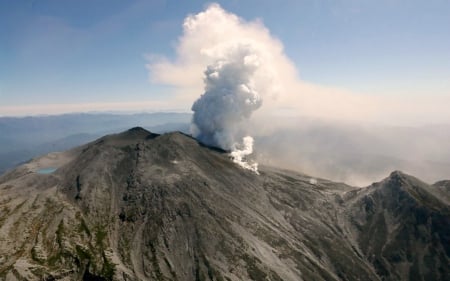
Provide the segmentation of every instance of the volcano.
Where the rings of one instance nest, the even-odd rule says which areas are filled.
[[[93,142],[65,152],[49,154],[26,163],[0,177],[0,280],[210,280],[224,281],[253,280],[450,280],[450,180],[430,185],[397,170],[380,182],[361,188],[270,167],[260,167],[258,175],[235,164],[225,151],[204,145],[188,135],[177,132],[157,135],[140,128],[134,128],[122,133],[103,137]],[[49,173],[37,172],[46,169]]]

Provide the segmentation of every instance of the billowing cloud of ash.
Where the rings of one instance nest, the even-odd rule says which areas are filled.
[[[148,67],[152,82],[175,86],[172,103],[181,107],[191,106],[194,101],[198,99],[199,93],[209,90],[204,86],[224,89],[232,84],[234,88],[240,90],[238,84],[242,84],[265,100],[270,98],[271,102],[265,102],[264,107],[270,106],[276,98],[281,97],[281,85],[285,84],[280,79],[295,76],[295,69],[284,53],[282,44],[258,21],[248,22],[224,10],[218,4],[211,4],[206,10],[194,15],[189,15],[185,20],[183,26],[183,34],[179,39],[176,49],[177,55],[175,60],[153,56]],[[223,74],[218,80],[214,81],[214,77],[208,76],[215,72]],[[235,74],[231,70],[237,70]]]
[[[271,55],[260,42],[250,38],[240,38],[217,43],[200,51],[209,62],[204,71],[204,92],[192,105],[193,116],[191,130],[192,135],[208,145],[217,146],[229,151],[234,161],[243,167],[257,172],[257,163],[247,163],[246,157],[253,152],[253,138],[247,135],[246,122],[256,110],[262,106],[264,96],[273,96],[276,92],[276,84],[274,75],[269,66]],[[225,11],[215,5],[203,13],[188,17],[184,25],[186,33],[194,33],[203,28],[208,24],[204,17],[213,14],[226,15]]]
[[[232,151],[231,155],[235,162],[246,168],[251,169],[256,171],[256,166],[248,164],[244,161],[244,157],[252,153],[253,139],[248,136],[242,139],[242,133],[239,129],[239,125],[251,116],[252,112],[258,109],[262,104],[262,98],[256,89],[258,80],[255,77],[255,72],[257,72],[261,63],[256,51],[250,44],[239,44],[235,45],[227,46],[222,52],[216,53],[217,59],[214,63],[208,66],[205,72],[205,93],[192,105],[193,116],[191,132],[196,138],[209,145],[218,146],[224,149]],[[238,143],[242,140],[242,144]]]
[[[176,43],[176,55],[174,60],[153,56],[148,66],[152,82],[172,86],[174,90],[168,99],[173,108],[192,108],[194,112],[192,133],[207,144],[215,145],[234,152],[235,161],[250,165],[244,161],[252,151],[250,139],[245,137],[250,135],[254,137],[256,149],[252,155],[259,163],[296,170],[312,175],[357,184],[366,184],[381,178],[394,169],[400,169],[418,176],[436,174],[430,180],[449,174],[450,168],[448,158],[443,157],[449,154],[448,144],[439,141],[443,137],[435,138],[429,131],[416,130],[408,135],[407,141],[399,133],[398,126],[415,126],[430,123],[450,123],[449,95],[435,96],[428,95],[408,96],[408,103],[402,95],[376,95],[356,93],[348,89],[311,83],[300,79],[296,68],[284,52],[282,43],[272,35],[260,20],[247,21],[223,9],[218,4],[212,4],[200,13],[187,16],[183,25],[183,32]]]
[[[205,93],[193,104],[192,109],[194,113],[192,123],[192,131],[193,135],[208,145],[218,146],[227,150],[233,150],[236,143],[236,138],[239,133],[238,128],[239,123],[250,117],[253,111],[257,110],[262,104],[262,98],[255,88],[255,82],[253,78],[255,72],[258,68],[260,63],[258,57],[253,49],[248,45],[239,45],[229,47],[224,54],[219,54],[217,60],[211,65],[207,66],[205,73]]]
[[[176,43],[176,56],[173,60],[158,56],[153,56],[148,65],[151,81],[155,83],[169,85],[174,88],[169,101],[174,108],[190,108],[193,102],[204,89],[204,72],[207,66],[215,63],[229,46],[233,45],[248,44],[257,51],[260,58],[264,63],[262,73],[270,73],[270,78],[266,79],[265,86],[277,88],[276,98],[269,94],[270,102],[265,101],[263,106],[253,115],[252,119],[267,118],[271,120],[278,115],[288,113],[292,115],[327,120],[351,122],[359,122],[395,125],[423,124],[450,121],[450,113],[448,106],[450,99],[450,95],[431,95],[427,93],[420,95],[409,95],[407,104],[404,95],[359,93],[343,88],[316,84],[300,79],[296,66],[292,62],[285,53],[282,42],[273,36],[260,20],[247,21],[232,13],[226,11],[217,4],[211,4],[203,11],[197,14],[187,16],[183,25],[183,32]],[[365,70],[370,74],[370,66]],[[261,127],[267,124],[264,120]]]

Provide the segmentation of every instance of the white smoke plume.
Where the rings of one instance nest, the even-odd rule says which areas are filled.
[[[257,163],[248,164],[245,158],[252,153],[253,140],[246,131],[246,122],[251,117],[252,113],[261,107],[263,102],[263,97],[276,95],[276,80],[274,74],[269,67],[272,56],[260,41],[249,38],[240,37],[221,41],[200,50],[201,54],[207,59],[208,63],[204,72],[204,92],[192,105],[193,116],[191,128],[192,135],[206,144],[220,147],[231,152],[232,159],[246,169],[257,171]],[[185,33],[196,33],[205,28],[205,15],[210,14],[217,14],[218,17],[225,15],[228,22],[228,16],[218,5],[213,5],[206,12],[186,18],[184,25]]]
[[[248,45],[238,45],[229,47],[224,54],[220,54],[217,60],[211,65],[207,66],[205,73],[205,92],[192,106],[193,113],[194,112],[191,131],[194,136],[206,144],[217,146],[227,150],[234,149],[236,138],[239,133],[238,128],[239,123],[250,117],[253,111],[257,110],[262,104],[262,98],[255,88],[255,82],[253,77],[259,66],[259,60],[253,49]]]
[[[430,142],[448,140],[441,137],[430,137],[429,132],[420,129],[405,141],[401,132],[394,127],[395,134],[387,133],[377,127],[425,125],[429,123],[444,124],[449,123],[450,115],[448,108],[450,95],[408,95],[406,103],[405,96],[392,93],[361,93],[340,87],[322,85],[301,79],[296,67],[284,52],[282,42],[273,36],[261,20],[245,20],[223,9],[217,4],[211,4],[199,13],[187,16],[183,25],[183,32],[176,42],[176,54],[173,59],[152,55],[148,66],[151,82],[172,86],[166,101],[174,108],[189,109],[198,98],[193,107],[196,117],[193,133],[207,143],[219,146],[229,150],[245,150],[242,138],[249,135],[254,136],[257,149],[252,155],[259,163],[291,169],[330,179],[356,183],[373,181],[395,169],[417,172],[424,171],[425,176],[441,167],[435,179],[449,174],[447,144],[425,145]],[[438,149],[445,160],[445,165],[437,165],[434,149]],[[417,156],[417,151],[430,151],[430,156],[418,159],[409,159]],[[233,100],[244,100],[244,96],[249,97],[249,104],[233,105]],[[436,163],[429,169],[416,167],[415,163]],[[424,141],[405,148],[405,143],[411,144],[411,139],[420,139]],[[238,96],[217,94],[233,90]],[[369,126],[368,132],[354,129]],[[380,147],[380,149],[367,151],[367,147]],[[379,138],[387,140],[380,146]],[[370,64],[364,72],[370,73]],[[386,159],[386,155],[392,158],[395,162]],[[399,165],[387,165],[399,161]],[[243,65],[246,56],[248,65]],[[436,130],[439,134],[447,130]],[[205,93],[199,100],[199,93]],[[412,165],[414,169],[406,169]]]
[[[317,179],[313,178],[310,178],[309,181],[310,184],[315,185],[317,184]]]
[[[226,150],[232,150],[231,155],[235,162],[250,170],[257,171],[257,165],[246,163],[244,158],[252,153],[253,139],[248,136],[242,138],[243,132],[240,124],[248,119],[254,111],[262,106],[262,97],[257,89],[259,85],[257,73],[263,71],[262,63],[258,50],[250,44],[243,44],[239,43],[219,47],[209,53],[217,59],[212,64],[208,65],[204,74],[205,92],[192,106],[193,115],[191,131],[194,137],[209,145],[218,146]],[[238,143],[242,139],[243,143]]]
[[[282,42],[273,36],[260,19],[249,21],[223,9],[217,4],[211,4],[202,12],[187,16],[183,25],[183,32],[176,43],[176,56],[173,60],[159,56],[153,56],[148,66],[152,82],[172,86],[174,90],[171,94],[170,104],[174,107],[188,109],[204,87],[203,76],[206,66],[212,65],[230,45],[250,44],[264,62],[262,66],[269,75],[264,85],[276,90],[276,100],[271,93],[267,96],[258,91],[265,100],[264,105],[253,115],[252,120],[259,120],[266,131],[268,126],[278,128],[279,124],[290,125],[285,122],[272,122],[280,113],[300,117],[306,116],[315,119],[362,123],[360,122],[393,125],[412,125],[434,123],[448,123],[450,116],[448,105],[450,101],[450,94],[431,95],[408,95],[408,103],[405,103],[405,95],[396,95],[392,93],[359,93],[345,88],[321,85],[303,80],[299,75],[297,68],[285,54]],[[364,71],[370,74],[370,65]]]
[[[283,45],[277,39],[272,37],[270,33],[259,20],[250,22],[224,10],[217,4],[211,4],[203,11],[197,14],[188,16],[183,23],[183,34],[178,40],[176,49],[177,55],[173,61],[163,57],[152,56],[151,61],[148,65],[152,82],[174,86],[172,105],[181,107],[191,106],[202,91],[206,92],[205,85],[208,87],[213,85],[212,77],[207,77],[214,72],[222,72],[223,75],[214,87],[227,87],[235,83],[243,84],[262,99],[271,101],[263,103],[265,108],[273,103],[274,97],[281,97],[281,85],[286,83],[280,78],[292,77],[296,70],[283,52]],[[227,73],[234,69],[237,73]],[[236,84],[235,89],[240,87]],[[245,76],[240,77],[236,74]]]
[[[252,154],[253,152],[253,143],[254,141],[252,137],[248,136],[243,138],[243,142],[241,146],[242,147],[236,147],[231,153],[234,162],[246,169],[248,169],[258,174],[258,164],[255,162],[249,162],[244,158],[247,156]]]

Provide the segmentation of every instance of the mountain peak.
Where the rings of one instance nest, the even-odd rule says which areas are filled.
[[[401,171],[396,170],[391,173],[385,180],[381,182],[381,189],[387,194],[391,194],[387,197],[398,196],[401,194],[405,195],[407,194],[416,201],[420,203],[424,203],[438,206],[437,199],[436,197],[432,195],[432,189],[429,185],[422,181],[416,178]]]
[[[134,127],[130,129],[121,133],[118,134],[122,136],[141,138],[145,138],[150,136],[155,137],[159,135],[154,133],[153,133],[141,127]]]
[[[127,132],[150,132],[145,129],[141,127],[137,126],[138,127],[134,127],[127,130]]]
[[[76,149],[54,155],[48,155],[19,167],[15,172],[0,179],[0,217],[0,280],[128,280],[132,281],[153,280],[287,280],[395,280],[405,270],[420,270],[416,275],[434,280],[445,280],[449,273],[448,268],[438,266],[448,264],[448,256],[444,251],[448,249],[448,217],[429,196],[422,196],[421,189],[409,183],[416,179],[397,170],[376,187],[354,192],[354,198],[344,198],[339,184],[322,180],[317,184],[311,184],[311,178],[300,174],[263,167],[260,176],[233,163],[223,150],[204,145],[189,135],[178,132],[157,135],[137,126],[122,133],[106,136]],[[409,252],[427,253],[431,243],[417,242],[419,238],[437,245],[428,256]],[[38,168],[58,168],[52,174],[38,174]],[[415,222],[426,232],[418,238],[407,233],[418,233]],[[405,229],[398,233],[391,229]],[[389,246],[400,248],[394,252]],[[400,244],[407,237],[408,243]],[[396,219],[394,228],[391,219]]]
[[[389,176],[389,177],[394,178],[404,177],[406,174],[399,170],[394,170]]]
[[[391,173],[385,180],[388,184],[387,186],[403,187],[408,186],[423,186],[428,185],[415,177],[405,173],[399,170],[396,170],[392,172]]]

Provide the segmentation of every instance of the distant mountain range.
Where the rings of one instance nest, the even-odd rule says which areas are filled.
[[[359,188],[294,172],[262,166],[258,175],[235,164],[223,150],[205,146],[186,134],[177,132],[158,135],[138,127],[119,134],[109,135],[65,152],[51,153],[22,165],[0,177],[0,280],[221,280],[225,281],[258,280],[286,281],[313,280],[450,280],[450,181],[441,181],[430,185],[396,170],[383,180],[363,188]]]
[[[161,113],[117,114],[99,113],[97,114],[72,114],[49,116],[40,116],[16,118],[17,117],[0,117],[0,174],[1,174],[19,164],[29,160],[34,157],[56,151],[63,151],[95,139],[103,135],[122,131],[134,126],[141,126],[160,133],[174,130],[187,131],[189,128],[191,114],[183,113]]]
[[[450,178],[450,125],[439,125],[416,127],[379,126],[367,124],[348,124],[328,122],[305,118],[297,119],[288,119],[279,121],[283,126],[262,123],[250,126],[249,133],[255,138],[255,151],[254,156],[260,164],[293,170],[361,186],[367,185],[382,178],[392,170],[401,170],[419,177],[429,183]],[[161,113],[119,114],[99,113],[97,114],[70,114],[54,116],[40,116],[20,118],[0,117],[0,174],[35,157],[51,152],[66,150],[93,140],[106,134],[116,133],[138,125],[156,133],[175,131],[189,132],[192,115],[188,113]]]

